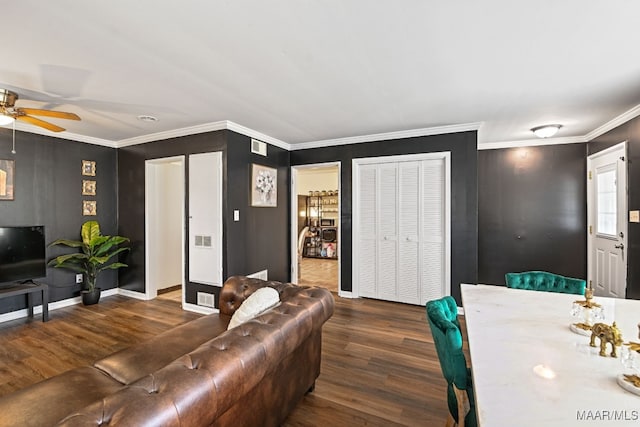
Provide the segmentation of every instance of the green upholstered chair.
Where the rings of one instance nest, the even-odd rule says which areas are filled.
[[[473,427],[477,425],[472,383],[470,371],[467,367],[462,347],[463,341],[457,314],[457,306],[455,300],[450,295],[440,299],[427,302],[426,307],[427,317],[444,377],[447,382],[447,401],[451,417],[458,426]]]
[[[507,273],[505,276],[507,287],[512,288],[534,290],[574,294],[585,295],[586,281],[581,279],[566,277],[557,274],[541,271],[528,271],[519,273]]]

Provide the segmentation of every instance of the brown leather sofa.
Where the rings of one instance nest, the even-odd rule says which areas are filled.
[[[150,340],[115,353],[88,366],[77,368],[0,398],[0,426],[91,426],[108,425],[131,426],[279,426],[307,391],[311,391],[320,372],[322,326],[333,314],[334,300],[329,290],[317,287],[299,287],[295,285],[236,276],[225,281],[220,298],[220,313],[204,316],[163,333]],[[270,286],[279,291],[281,304],[256,318],[228,331],[227,326],[233,313],[251,293],[262,286]]]

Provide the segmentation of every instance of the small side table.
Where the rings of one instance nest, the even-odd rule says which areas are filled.
[[[48,321],[48,302],[49,296],[48,285],[34,282],[29,282],[27,283],[16,284],[9,287],[0,287],[0,299],[20,295],[27,295],[28,314],[30,318],[34,316],[34,311],[33,294],[37,292],[42,292],[42,321],[44,322]]]

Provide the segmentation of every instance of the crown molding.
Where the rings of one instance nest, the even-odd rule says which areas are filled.
[[[582,135],[577,137],[567,137],[555,138],[533,139],[525,140],[482,143],[478,143],[478,150],[500,149],[507,148],[512,148],[536,146],[555,145],[567,144],[584,143],[588,141]]]
[[[469,131],[478,131],[482,123],[478,122],[472,123],[425,128],[374,134],[364,135],[342,138],[315,141],[300,143],[290,144],[291,148],[290,151],[322,147],[353,144],[359,143],[409,138]]]
[[[636,105],[636,106],[630,109],[606,123],[597,128],[585,135],[586,140],[590,141],[619,126],[639,116],[640,114],[640,105]]]
[[[116,144],[116,148],[120,148],[135,145],[162,140],[197,134],[221,130],[228,129],[228,121],[224,120],[199,125],[181,128],[165,131],[119,140]]]
[[[156,141],[197,134],[221,130],[230,130],[290,151],[290,145],[282,141],[262,133],[228,120],[220,121],[155,133],[121,140],[115,145],[119,148],[146,143]]]
[[[241,134],[261,141],[278,147],[286,150],[291,152],[291,144],[287,143],[276,138],[271,137],[265,134],[243,126],[231,121],[227,121],[227,129]]]
[[[114,148],[116,148],[116,142],[109,140],[77,134],[65,131],[59,132],[52,132],[42,128],[30,125],[26,125],[16,121],[15,124],[15,129],[18,131],[41,135],[55,138],[59,138],[73,141],[86,143]],[[12,129],[13,125],[7,125],[3,128]]]

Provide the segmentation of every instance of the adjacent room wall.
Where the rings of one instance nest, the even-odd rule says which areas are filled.
[[[505,284],[505,273],[533,270],[541,270],[578,278],[586,278],[586,152],[584,144],[567,144],[490,150],[480,150],[478,156],[478,197],[479,203],[478,282],[489,284]]]
[[[342,237],[341,286],[343,291],[352,291],[352,183],[352,159],[361,158],[448,151],[451,152],[452,207],[451,284],[452,294],[460,305],[460,283],[477,283],[478,250],[477,135],[477,131],[466,132],[336,146],[291,151],[291,166],[317,163],[341,161],[341,192],[340,196]]]
[[[626,162],[628,169],[628,210],[640,210],[640,188],[635,186],[640,182],[640,118],[635,118],[596,138],[588,143],[588,155],[594,154],[624,141],[628,142],[628,157]],[[640,223],[629,223],[628,229],[627,250],[626,249],[628,267],[627,274],[627,298],[640,299]]]
[[[15,197],[13,201],[0,201],[0,226],[44,225],[47,245],[58,238],[79,240],[81,226],[85,220],[99,220],[103,234],[117,234],[117,208],[116,153],[115,149],[25,132],[16,131],[16,154],[11,154],[12,140],[12,130],[0,127],[0,159],[15,159]],[[42,280],[49,285],[50,301],[57,301],[79,296],[80,285],[75,283],[75,273],[61,269],[48,268],[46,278]],[[26,297],[19,296],[0,300],[0,314],[26,308]],[[117,272],[106,271],[98,278],[98,286],[104,290],[117,287]],[[82,179],[91,179],[97,181],[96,196],[82,196]],[[97,216],[82,216],[82,200],[97,200]],[[82,176],[82,160],[96,161],[96,177]],[[46,249],[47,260],[73,250],[57,247]]]

